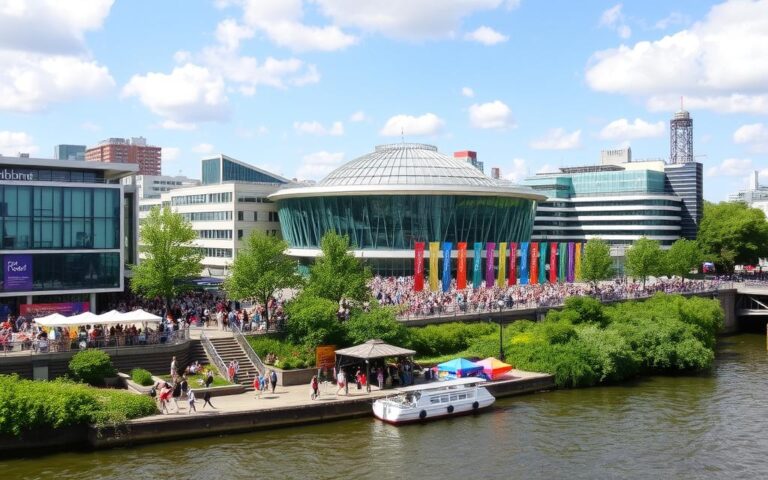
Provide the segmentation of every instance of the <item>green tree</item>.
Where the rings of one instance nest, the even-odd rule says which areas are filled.
[[[716,204],[705,202],[703,215],[698,234],[698,240],[704,252],[708,256],[707,260],[713,260],[727,271],[731,271],[734,264],[755,264],[760,257],[768,256],[768,225],[764,212],[756,208],[751,208],[742,202],[723,202]]]
[[[588,241],[584,247],[581,268],[581,278],[587,282],[596,283],[599,281],[611,278],[614,274],[613,262],[610,256],[610,248],[606,242],[598,238],[593,238]]]
[[[310,274],[307,290],[314,295],[338,302],[343,298],[360,301],[366,300],[371,295],[367,284],[371,278],[371,272],[369,268],[351,254],[350,249],[349,237],[339,235],[329,230],[321,240],[321,254],[310,268]]]
[[[702,256],[699,244],[695,241],[680,238],[674,242],[670,248],[665,254],[665,271],[670,274],[679,276],[684,279],[689,275],[691,270],[699,266],[702,261]]]
[[[649,276],[659,275],[664,269],[664,255],[658,241],[651,240],[643,236],[634,242],[632,246],[627,251],[625,257],[625,269],[628,274],[633,277],[642,279],[643,286]]]
[[[201,263],[203,256],[199,249],[192,243],[196,235],[190,223],[179,214],[173,212],[168,208],[154,207],[142,223],[139,232],[139,251],[142,255],[139,265],[132,265],[133,276],[131,280],[131,288],[133,292],[148,297],[161,297],[169,304],[171,299],[192,286],[185,281],[199,274],[202,270]]]
[[[231,298],[237,299],[254,298],[263,305],[267,304],[269,298],[273,296],[277,290],[288,288],[297,288],[302,285],[302,280],[296,269],[296,262],[283,253],[288,247],[286,241],[254,231],[247,238],[245,247],[239,251],[231,267],[231,273],[224,283],[224,289]]]
[[[347,334],[347,340],[353,344],[359,344],[374,339],[378,339],[390,344],[402,346],[408,344],[408,328],[395,318],[395,313],[392,308],[382,307],[375,307],[369,312],[358,311],[353,314],[350,320],[344,324]]]
[[[319,297],[304,291],[286,305],[287,320],[286,325],[287,340],[297,345],[306,345],[312,348],[322,344],[329,344],[340,345],[344,339],[344,328],[337,318],[338,303],[330,299]]]

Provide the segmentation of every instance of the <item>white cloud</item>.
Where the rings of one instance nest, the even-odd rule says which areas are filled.
[[[507,180],[517,183],[521,182],[525,178],[529,175],[529,167],[526,160],[521,158],[513,158],[510,165],[502,170],[502,177]]]
[[[713,177],[728,176],[742,176],[748,173],[752,168],[752,160],[748,158],[726,158],[719,165],[708,168],[706,172],[707,176]]]
[[[471,125],[476,128],[487,129],[500,129],[513,128],[516,126],[509,107],[504,103],[499,100],[481,104],[474,104],[469,107],[469,120]]]
[[[123,96],[137,96],[141,102],[155,114],[177,123],[191,123],[199,121],[214,121],[226,119],[229,114],[228,98],[225,93],[225,85],[222,77],[205,67],[189,63],[176,68],[169,74],[151,72],[144,75],[134,75],[123,89]]]
[[[622,10],[622,4],[618,4],[604,11],[601,16],[599,24],[602,26],[615,30],[622,39],[630,38],[631,34],[631,30],[630,27],[626,25],[626,20]]]
[[[730,95],[698,97],[685,96],[684,101],[684,105],[687,110],[702,110],[704,109],[724,113],[768,114],[768,94],[749,95],[737,94]],[[656,95],[649,97],[646,103],[647,108],[651,111],[656,112],[667,112],[679,109],[680,103],[680,97],[675,95]]]
[[[253,29],[245,25],[241,25],[235,19],[226,19],[218,23],[215,34],[216,38],[221,45],[230,50],[238,49],[242,40],[251,38],[255,35]],[[179,58],[185,61],[190,61],[184,58],[184,52],[176,52],[175,56],[179,54]]]
[[[738,144],[748,144],[751,152],[762,153],[768,152],[768,126],[761,123],[757,123],[755,124],[751,124],[743,125],[736,130],[733,135],[733,141]]]
[[[665,133],[665,124],[662,120],[656,123],[649,123],[637,117],[631,124],[627,119],[623,118],[611,122],[604,127],[599,134],[599,138],[623,140],[660,137]]]
[[[558,168],[552,165],[545,163],[545,164],[541,166],[536,170],[536,174],[543,173],[549,173],[558,172]]]
[[[355,123],[363,122],[369,119],[367,115],[366,115],[364,111],[361,110],[354,113],[350,116],[349,121]]]
[[[768,82],[768,0],[754,1],[730,1],[713,6],[705,18],[686,29],[654,41],[641,41],[632,46],[622,46],[594,54],[587,69],[586,80],[591,88],[598,91],[631,95],[649,95],[648,106],[653,111],[663,105],[669,108],[671,98],[678,98],[681,92],[686,94],[686,104],[692,108],[696,106],[723,112],[751,112],[768,110],[766,94]]]
[[[674,25],[680,25],[689,23],[690,21],[689,17],[678,12],[672,12],[666,17],[660,20],[655,23],[654,28],[663,30],[668,28]]]
[[[200,143],[192,148],[191,150],[196,153],[203,154],[209,154],[213,152],[215,147],[211,144],[207,143]]]
[[[334,152],[321,151],[309,154],[303,157],[302,161],[296,172],[296,177],[301,180],[309,180],[307,179],[318,180],[325,176],[343,163],[345,154],[342,152]]]
[[[164,120],[160,125],[161,128],[169,130],[180,130],[189,131],[197,129],[197,125],[193,123],[189,123],[179,122],[172,120]]]
[[[253,95],[256,87],[260,85],[283,89],[292,86],[301,86],[318,82],[320,77],[315,65],[308,65],[298,58],[278,59],[268,56],[262,63],[252,56],[240,56],[237,52],[218,47],[209,47],[202,52],[200,60],[212,71],[220,72],[222,76],[231,82],[241,85],[241,93]]]
[[[471,32],[464,35],[464,39],[470,41],[481,43],[485,45],[490,46],[507,41],[509,37],[487,26],[482,26]]]
[[[162,162],[171,162],[175,161],[179,158],[181,153],[181,149],[177,147],[162,147],[161,152]]]
[[[577,130],[573,132],[567,132],[562,128],[556,128],[548,131],[543,137],[533,140],[530,144],[531,148],[539,150],[566,150],[578,148],[581,146],[580,140],[581,130]]]
[[[102,130],[100,125],[90,121],[85,121],[79,126],[84,130],[90,131],[94,132]]]
[[[8,156],[14,156],[21,152],[22,153],[34,153],[38,151],[38,147],[34,142],[32,137],[28,134],[24,132],[4,131],[0,131],[0,154]]]
[[[469,87],[463,87],[461,91],[461,94],[465,97],[469,98],[473,98],[475,95],[475,93],[473,89]]]
[[[294,122],[293,126],[297,133],[321,136],[340,136],[344,134],[344,128],[342,122],[338,121],[335,122],[328,128],[324,126],[319,122],[315,121],[309,122]]]
[[[436,115],[432,113],[427,113],[418,117],[404,114],[396,115],[392,117],[385,123],[384,127],[380,130],[380,134],[384,136],[398,136],[402,135],[409,136],[433,135],[439,133],[445,125],[444,121]]]

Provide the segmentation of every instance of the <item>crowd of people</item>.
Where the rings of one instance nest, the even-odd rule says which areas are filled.
[[[593,296],[604,301],[643,298],[657,292],[676,293],[689,293],[716,290],[720,280],[704,280],[658,279],[644,284],[619,280],[599,283],[595,285],[588,283],[552,283],[517,285],[501,287],[494,285],[487,288],[484,283],[478,288],[458,289],[454,280],[449,291],[431,291],[427,288],[421,291],[414,291],[414,277],[385,277],[375,276],[370,283],[373,296],[380,304],[397,306],[401,316],[405,317],[487,312],[500,309],[545,307],[561,305],[568,296]]]

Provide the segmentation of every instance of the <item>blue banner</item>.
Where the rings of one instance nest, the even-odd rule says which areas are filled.
[[[520,261],[520,267],[519,284],[529,284],[529,242],[520,242],[520,250],[521,254]]]
[[[442,284],[442,288],[443,292],[447,292],[450,290],[451,278],[451,260],[452,242],[443,242],[443,265]]]
[[[476,242],[474,245],[473,272],[472,282],[473,284],[473,288],[480,288],[482,280],[482,248],[483,244],[480,242]]]
[[[546,283],[547,279],[547,275],[546,268],[548,258],[547,257],[547,249],[549,245],[547,242],[541,242],[539,246],[539,283],[542,284]]]

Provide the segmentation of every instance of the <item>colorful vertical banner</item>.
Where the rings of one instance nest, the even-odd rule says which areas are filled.
[[[457,288],[460,290],[466,289],[466,252],[467,242],[458,242],[457,245],[458,250],[457,263]]]
[[[429,283],[431,291],[438,291],[438,262],[440,242],[429,242],[429,252],[430,256],[429,261]]]
[[[557,283],[557,265],[558,243],[556,242],[550,242],[550,262],[549,283]]]
[[[452,242],[443,242],[443,261],[442,284],[442,288],[443,292],[447,292],[450,290],[451,278],[451,262]]]
[[[570,284],[574,282],[575,274],[575,242],[568,242],[568,261],[567,280]]]
[[[482,248],[482,243],[476,242],[474,245],[473,272],[473,288],[480,288],[482,279],[482,258],[481,254]]]
[[[512,242],[508,245],[510,245],[509,270],[508,281],[508,285],[515,285],[517,282],[517,261],[518,245],[516,242]]]
[[[520,242],[520,260],[519,283],[522,285],[528,284],[529,280],[529,269],[528,265],[529,259],[529,242]]]
[[[502,241],[499,245],[498,272],[497,279],[497,284],[499,288],[504,288],[506,284],[506,259],[507,243]]]
[[[495,270],[495,259],[494,257],[496,244],[493,242],[486,242],[486,273],[485,277],[486,282],[485,284],[487,288],[492,288],[494,284]]]
[[[583,243],[576,243],[575,250],[575,281],[581,281],[581,271],[582,253],[582,249]]]
[[[543,284],[547,282],[546,267],[548,258],[547,255],[547,251],[548,243],[542,241],[539,245],[539,283]]]
[[[558,261],[558,281],[562,283],[566,281],[567,257],[567,243],[563,242],[559,242]]]
[[[531,252],[530,259],[530,284],[539,284],[539,270],[538,272],[539,265],[538,261],[539,251],[539,242],[531,242],[530,247]]]
[[[422,291],[424,286],[424,249],[425,245],[424,242],[415,242],[414,275],[414,291]]]

